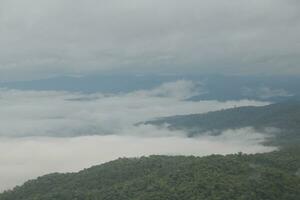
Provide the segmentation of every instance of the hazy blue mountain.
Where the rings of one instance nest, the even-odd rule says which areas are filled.
[[[293,95],[300,95],[298,88],[300,84],[300,78],[296,76],[282,76],[278,77],[272,76],[268,77],[250,76],[236,76],[214,75],[147,75],[141,75],[122,74],[118,75],[94,75],[78,77],[56,77],[47,79],[27,81],[9,82],[0,82],[0,87],[5,88],[28,90],[61,90],[81,92],[87,93],[100,92],[110,93],[127,92],[144,89],[148,89],[156,87],[165,82],[169,82],[183,79],[202,83],[200,87],[203,92],[200,96],[193,97],[191,100],[232,100],[248,98],[253,99],[275,101],[280,101],[292,98]]]

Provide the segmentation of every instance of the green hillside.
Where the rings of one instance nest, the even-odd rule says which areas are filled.
[[[213,134],[220,134],[222,130],[231,129],[236,129],[246,127],[252,127],[261,131],[270,127],[279,129],[280,131],[276,133],[276,141],[280,143],[288,142],[299,143],[300,139],[300,101],[290,101],[259,107],[240,107],[218,111],[201,114],[197,114],[177,116],[162,118],[147,122],[146,124],[162,125],[167,124],[170,129],[175,130],[173,129],[185,130],[192,136],[204,133],[211,130]]]
[[[251,155],[238,154],[225,156],[215,155],[204,157],[189,157],[177,156],[173,157],[165,156],[155,156],[127,159],[128,158],[120,159],[76,173],[64,174],[51,174],[28,182],[21,186],[0,195],[0,200],[111,200],[205,200],[240,200],[244,199],[251,200],[298,200],[300,196],[300,152],[299,148],[294,148],[270,153]]]

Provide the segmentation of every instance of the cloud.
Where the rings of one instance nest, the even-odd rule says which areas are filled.
[[[146,121],[158,117],[169,116],[183,114],[201,113],[239,106],[246,106],[250,105],[257,106],[266,105],[266,102],[262,102],[246,100],[221,102],[217,101],[189,101],[185,99],[197,94],[201,93],[195,83],[188,81],[181,80],[176,82],[166,83],[154,89],[137,91],[129,93],[111,94],[104,94],[100,93],[86,94],[68,92],[46,91],[30,91],[10,90],[4,89],[0,90],[0,118],[1,122],[0,131],[0,136],[69,136],[92,135],[119,134],[129,129],[135,129],[134,124],[142,121]]]
[[[201,156],[213,154],[226,154],[240,152],[249,153],[266,152],[274,150],[277,148],[264,146],[259,143],[264,140],[265,136],[260,133],[253,132],[250,128],[235,130],[227,130],[222,135],[214,137],[204,136],[196,138],[189,138],[182,136],[178,133],[171,132],[167,130],[156,130],[152,129],[144,130],[144,133],[148,131],[158,131],[161,135],[159,137],[153,136],[149,137],[141,136],[120,135],[92,136],[69,138],[29,137],[25,138],[0,138],[0,155],[0,191],[11,188],[18,184],[22,184],[25,181],[46,174],[53,172],[69,172],[76,171],[121,157],[133,157],[156,154],[173,155],[192,155]]]
[[[188,72],[192,73],[217,72],[234,74],[239,73],[250,74],[300,74],[299,65],[299,42],[300,26],[298,22],[300,17],[300,4],[294,0],[229,0],[225,1],[213,0],[191,0],[187,1],[171,0],[130,0],[126,1],[118,0],[105,1],[101,0],[79,0],[75,2],[70,0],[29,0],[25,1],[11,0],[0,0],[0,24],[1,28],[0,47],[0,78],[10,80],[27,79],[69,74],[84,74],[109,72],[160,73]]]

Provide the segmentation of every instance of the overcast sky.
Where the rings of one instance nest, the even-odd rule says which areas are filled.
[[[183,73],[209,73],[244,74],[300,74],[300,4],[298,0],[155,0],[30,0],[23,1],[14,0],[0,0],[0,80],[12,80],[42,78],[55,75],[81,75],[95,73]]]

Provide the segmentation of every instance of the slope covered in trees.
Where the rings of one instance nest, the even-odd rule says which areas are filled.
[[[155,156],[127,159],[120,159],[76,173],[62,174],[52,174],[41,177],[35,180],[29,181],[22,186],[6,192],[0,195],[0,200],[105,200],[180,200],[185,199],[190,200],[197,199],[215,200],[219,199],[226,200],[244,199],[269,200],[298,200],[300,196],[300,152],[299,148],[291,148],[276,152],[261,154],[249,155],[239,154],[223,156],[217,155],[213,155],[205,157],[189,157],[177,156],[173,157],[165,156]]]
[[[214,134],[220,134],[222,130],[231,129],[236,129],[246,127],[252,127],[259,130],[272,127],[278,129],[276,137],[276,141],[282,144],[285,142],[299,143],[300,123],[300,101],[290,101],[286,102],[278,103],[260,107],[241,107],[206,113],[202,114],[197,114],[177,116],[162,118],[147,122],[146,124],[162,125],[167,124],[169,129],[179,129],[188,131],[191,137],[192,136],[210,131]]]

